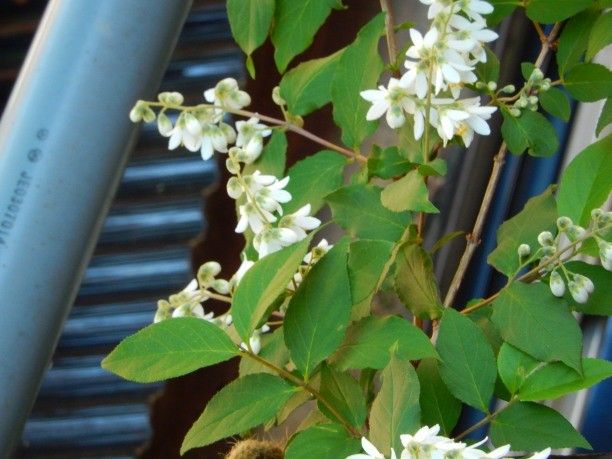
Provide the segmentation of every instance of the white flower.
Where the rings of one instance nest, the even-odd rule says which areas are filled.
[[[437,435],[441,427],[437,424],[431,427],[425,426],[418,430],[414,435],[406,434],[400,435],[400,440],[405,449],[402,452],[401,459],[421,459],[421,457],[429,457],[430,453],[439,449],[440,445],[451,441],[450,439]]]
[[[360,93],[361,97],[373,104],[366,114],[366,120],[374,120],[380,118],[386,111],[386,118],[388,125],[392,128],[397,128],[401,126],[405,123],[405,118],[404,111],[410,113],[414,112],[414,107],[415,103],[412,97],[414,93],[405,82],[391,77],[387,88],[381,85],[378,90],[365,90]]]
[[[251,163],[259,157],[263,148],[263,138],[269,136],[272,131],[268,126],[259,123],[259,119],[255,117],[251,117],[248,121],[237,121],[236,124],[237,135],[236,140],[236,146],[243,149],[246,154],[244,162]]]
[[[551,291],[554,296],[558,297],[562,297],[565,292],[565,284],[560,274],[556,270],[551,272],[549,282],[549,286]]]
[[[255,170],[252,175],[245,175],[243,178],[251,193],[255,193],[260,190],[267,186],[270,186],[277,182],[277,178],[272,175],[263,175],[259,170]],[[284,186],[280,187],[283,188]],[[287,180],[288,183],[288,177]]]
[[[216,84],[214,88],[209,89],[204,92],[204,96],[207,102],[231,110],[238,110],[250,104],[251,100],[249,95],[245,91],[241,91],[239,88],[236,80],[232,78],[225,78]]]
[[[366,454],[362,454],[362,453],[350,455],[345,459],[384,459],[384,455],[369,441],[364,437],[362,437],[361,442],[362,448]],[[391,459],[396,459],[395,451],[391,448]]]
[[[204,315],[204,310],[201,304],[197,303],[185,303],[174,310],[172,314],[172,318],[185,317],[195,317],[205,319],[209,319]]]
[[[537,452],[528,458],[529,459],[547,459],[549,456],[551,452],[551,448],[550,447],[538,452]]]
[[[444,146],[446,146],[447,142],[455,136],[455,132],[458,131],[462,121],[464,121],[468,119],[470,115],[465,111],[455,108],[449,105],[440,105],[438,108],[438,113],[439,123],[437,127],[438,134],[443,141]],[[443,102],[447,104],[453,101],[448,99]]]
[[[171,120],[163,112],[158,115],[157,122],[158,130],[161,135],[165,137],[168,137],[173,127]]]
[[[228,142],[226,135],[216,124],[206,124],[202,126],[202,143],[200,148],[200,152],[203,160],[210,159],[213,155],[214,151],[217,151],[225,153],[227,152]]]
[[[239,212],[240,218],[235,229],[235,233],[242,233],[250,226],[251,230],[256,234],[261,232],[268,223],[272,223],[276,221],[276,217],[267,210],[257,207],[257,205],[247,201],[247,203],[239,206]]]
[[[270,212],[278,211],[282,216],[282,208],[279,203],[286,203],[290,201],[292,197],[290,193],[283,189],[289,183],[289,177],[286,177],[281,180],[276,180],[272,183],[259,189],[255,193],[255,200],[259,206]]]
[[[496,107],[480,106],[480,97],[459,100],[458,102],[463,112],[467,113],[468,117],[460,121],[457,125],[455,134],[460,135],[466,147],[470,145],[473,139],[475,133],[482,135],[489,135],[491,131],[489,126],[486,120],[489,120],[497,108]]]
[[[165,136],[169,137],[168,149],[173,150],[183,145],[190,151],[195,152],[199,150],[202,144],[202,129],[200,124],[196,118],[191,114],[183,111],[179,117],[174,128],[166,132]]]
[[[482,459],[501,459],[505,457],[510,450],[511,445],[507,444],[507,445],[502,446],[495,449],[494,450],[484,454],[481,458]]]
[[[486,22],[482,21],[478,21],[470,22],[467,18],[457,15],[453,15],[448,24],[456,29],[448,41],[449,46],[459,52],[467,52],[471,54],[477,62],[486,62],[487,56],[483,43],[491,42],[498,38],[498,34],[486,28]]]
[[[574,277],[574,281],[579,284],[583,286],[586,290],[588,294],[589,294],[593,293],[594,289],[594,285],[592,281],[587,277],[579,274],[575,274]]]
[[[267,228],[257,234],[256,235],[253,241],[253,245],[259,255],[260,260],[269,254],[280,250],[284,247],[288,246],[298,241],[297,235],[289,229],[285,228]]]
[[[291,214],[284,216],[279,223],[279,226],[288,228],[294,232],[297,236],[298,240],[303,240],[306,236],[306,232],[314,229],[321,225],[321,221],[317,218],[310,216],[311,204],[307,204]]]
[[[326,239],[322,239],[312,250],[305,255],[303,259],[304,263],[309,264],[313,264],[326,254],[334,245],[330,245]]]

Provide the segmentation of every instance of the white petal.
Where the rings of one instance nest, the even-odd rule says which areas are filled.
[[[182,131],[180,128],[176,127],[173,130],[172,134],[170,135],[168,147],[169,150],[173,150],[177,148],[181,143],[182,139]]]
[[[373,104],[368,111],[366,115],[366,119],[370,121],[375,120],[381,117],[389,107],[388,101],[384,100],[380,100],[373,103]]]
[[[213,150],[211,138],[207,136],[202,139],[202,144],[200,149],[202,160],[206,160],[210,159],[213,155],[214,151]]]
[[[361,97],[366,100],[370,102],[374,102],[379,100],[384,99],[385,94],[383,91],[377,90],[365,90],[360,92]]]
[[[364,437],[362,437],[361,442],[362,447],[365,452],[369,455],[374,457],[378,456],[382,456],[382,455],[374,445]]]

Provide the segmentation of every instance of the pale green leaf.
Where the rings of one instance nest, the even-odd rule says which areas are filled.
[[[285,459],[316,459],[343,458],[361,451],[359,440],[352,437],[347,433],[345,428],[337,424],[318,424],[298,433],[291,440],[285,452]]]
[[[377,146],[374,146],[371,153],[368,157],[368,173],[370,178],[375,176],[385,179],[390,179],[401,175],[405,175],[411,168],[413,164],[399,152],[398,147],[390,147],[383,149]]]
[[[484,412],[488,411],[489,403],[493,393],[497,373],[494,354],[483,332],[471,320],[452,309],[446,309],[440,323],[437,348],[441,358],[440,369],[440,375],[453,395],[464,402]]]
[[[348,329],[344,340],[336,352],[330,357],[330,362],[336,367],[342,370],[371,368],[376,369],[384,368],[390,360],[392,348],[398,358],[409,360],[418,360],[429,357],[438,357],[436,352],[426,335],[419,329],[404,319],[396,316],[378,317],[370,316],[352,324]]]
[[[275,0],[227,0],[227,13],[232,35],[240,47],[247,56],[251,55],[253,51],[263,44],[268,34],[273,18],[275,7]]]
[[[564,75],[576,65],[580,62],[587,48],[590,32],[593,25],[599,16],[598,10],[589,9],[570,19],[564,27],[559,39],[558,49],[556,55],[560,75]]]
[[[490,28],[500,23],[503,19],[511,14],[515,10],[518,5],[517,0],[488,0],[494,7],[494,11],[486,16],[486,21]]]
[[[596,135],[599,136],[604,128],[608,126],[612,121],[612,107],[611,98],[607,98],[605,103],[602,109],[596,128]]]
[[[102,361],[102,367],[128,380],[145,383],[163,380],[183,375],[198,369],[227,360],[238,355],[238,348],[223,330],[207,321],[196,318],[172,318],[150,325],[125,339]]]
[[[564,85],[574,98],[582,102],[593,102],[602,99],[606,99],[612,95],[612,72],[606,67],[600,64],[589,63],[579,64],[572,68],[564,77]]]
[[[545,283],[526,284],[519,282],[514,282],[508,287],[502,290],[500,295],[493,304],[493,313],[492,320],[500,332],[504,340],[521,350],[542,361],[561,361],[581,372],[581,361],[582,339],[580,328],[564,300],[554,297]]]
[[[417,431],[420,426],[419,383],[417,375],[410,361],[400,360],[394,356],[387,367],[381,373],[382,385],[372,405],[369,422],[370,426],[370,440],[385,455],[390,455],[390,447],[394,448],[396,452],[401,451],[400,434]]]
[[[333,114],[334,122],[342,129],[342,140],[344,144],[352,148],[360,145],[364,138],[373,133],[377,125],[374,121],[366,121],[366,114],[371,104],[360,96],[361,91],[374,88],[383,69],[383,63],[378,51],[378,43],[384,27],[384,14],[380,13],[360,30],[355,41],[345,50],[338,64],[336,72],[331,82],[331,91],[333,106]]]
[[[272,418],[284,404],[299,388],[293,387],[279,377],[264,373],[246,376],[231,382],[216,393],[206,406],[203,413],[195,422],[186,435],[181,448],[181,455],[191,449],[207,445],[222,439],[239,433],[256,426]]]
[[[594,25],[589,37],[586,58],[590,60],[602,49],[612,43],[612,12],[608,11],[600,15]]]
[[[612,149],[612,135],[590,145],[575,157],[562,174],[557,197],[557,203],[559,214],[570,218],[578,224],[587,227],[589,223],[591,210],[602,205],[607,199],[612,189],[612,161],[610,161],[610,153]]]
[[[529,18],[533,20],[547,24],[562,21],[578,13],[594,4],[594,0],[529,0],[526,11]]]
[[[315,264],[290,301],[284,321],[285,333],[285,342],[290,351],[294,363],[307,379],[318,364],[334,352],[341,343],[349,322],[352,303],[347,266],[347,242],[336,243],[322,259]]]
[[[413,170],[400,179],[391,183],[382,191],[381,198],[382,204],[387,208],[395,212],[407,211],[411,211],[431,213],[438,213],[439,211],[429,200],[429,191],[424,181],[424,177],[417,171]]]

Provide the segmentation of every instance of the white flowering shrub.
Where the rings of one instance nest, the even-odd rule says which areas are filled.
[[[156,123],[170,150],[183,147],[207,159],[222,154],[231,177],[226,184],[228,195],[236,201],[236,231],[246,237],[241,266],[230,279],[218,278],[222,267],[215,261],[206,262],[186,289],[159,301],[153,324],[123,341],[102,363],[105,368],[132,381],[149,382],[171,378],[233,358],[240,359],[240,377],[217,392],[184,439],[182,452],[263,427],[282,425],[293,410],[311,400],[310,413],[296,429],[294,423],[284,453],[286,458],[498,459],[519,451],[544,459],[555,448],[590,446],[561,414],[542,403],[588,387],[612,375],[612,363],[582,356],[582,334],[573,312],[606,316],[611,313],[612,214],[604,209],[612,187],[611,137],[607,136],[587,147],[567,167],[558,184],[528,202],[523,210],[498,228],[498,246],[489,254],[488,263],[508,278],[507,284],[491,296],[459,305],[455,298],[481,234],[506,154],[551,156],[560,144],[547,114],[568,121],[571,111],[569,96],[583,103],[607,99],[595,131],[599,134],[612,119],[608,98],[612,90],[611,70],[590,61],[609,41],[607,1],[526,0],[519,2],[472,0],[419,0],[427,7],[428,31],[410,30],[410,43],[397,43],[389,2],[381,0],[382,11],[362,28],[353,43],[333,54],[287,69],[294,57],[304,51],[332,8],[343,8],[340,0],[228,0],[228,13],[234,37],[247,55],[247,69],[256,76],[250,54],[270,36],[275,48],[275,62],[283,76],[272,95],[281,118],[250,112],[251,97],[230,77],[204,92],[204,100],[188,106],[180,93],[161,93],[156,101],[138,101],[129,116],[133,122]],[[439,212],[431,200],[430,177],[447,173],[441,150],[452,144],[468,147],[477,135],[490,135],[490,117],[502,115],[501,143],[475,226],[467,237],[464,253],[447,293],[442,296],[434,276],[432,253],[454,236],[445,236],[432,247],[422,245],[428,214]],[[498,21],[520,7],[533,22],[541,41],[535,62],[521,64],[524,82],[519,88],[499,81],[500,62],[487,46],[498,37],[487,20]],[[333,105],[333,119],[341,131],[341,146],[306,129],[302,117],[329,103]],[[320,151],[284,170],[287,131],[307,137]],[[394,291],[407,310],[403,316],[374,313],[372,305],[380,289]],[[331,220],[347,233],[334,242],[321,239],[318,212],[325,204],[331,208]],[[455,429],[463,404],[483,412],[483,419],[463,432]],[[378,129],[388,129],[395,141],[365,149],[365,141]],[[216,316],[205,309],[208,298],[228,303],[227,313]],[[468,445],[466,435],[487,426],[490,439]],[[548,78],[541,68],[546,59],[556,59],[560,78]],[[387,68],[378,52],[383,35],[390,58]],[[350,163],[353,177],[344,177]]]

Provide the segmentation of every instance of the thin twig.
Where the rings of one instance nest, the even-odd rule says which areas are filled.
[[[492,413],[488,413],[485,417],[455,437],[455,440],[459,440],[486,424],[488,423],[495,417],[508,408],[514,403],[515,399],[511,399],[509,403],[502,407]]]
[[[444,301],[444,306],[449,307],[454,301],[473,255],[480,242],[481,235],[490,206],[501,172],[507,151],[507,145],[503,141],[499,150],[495,157],[491,175],[484,194],[482,203],[477,216],[472,232],[467,238],[467,242],[466,247],[450,285]],[[538,69],[542,65],[551,48],[553,42],[558,34],[561,27],[561,23],[556,23],[543,44],[540,52],[534,64]]]
[[[394,23],[394,15],[392,7],[388,0],[380,0],[381,9],[385,14],[385,23],[386,39],[389,61],[391,67],[395,76],[399,76],[400,72],[396,67],[397,47],[395,38]]]

